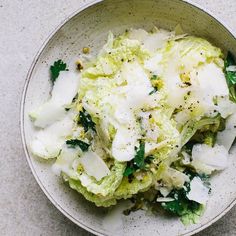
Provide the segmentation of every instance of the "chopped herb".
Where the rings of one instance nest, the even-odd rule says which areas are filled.
[[[78,123],[81,124],[84,128],[85,132],[86,132],[90,129],[91,129],[96,132],[95,125],[95,124],[92,120],[91,116],[83,107],[83,110],[79,112],[79,119]]]
[[[145,168],[147,164],[151,164],[151,160],[152,161],[154,157],[152,156],[147,156],[145,159],[145,143],[142,141],[140,141],[140,145],[139,148],[135,147],[136,153],[134,159],[127,163],[127,166],[123,175],[125,176],[129,176],[133,174],[133,173],[139,169],[145,169]]]
[[[61,71],[68,71],[67,66],[66,62],[65,64],[60,58],[59,60],[54,62],[54,64],[50,66],[51,78],[52,83],[54,84],[54,83],[58,77]]]
[[[88,151],[88,149],[90,145],[78,139],[70,139],[72,140],[67,140],[66,143],[70,148],[76,148],[76,146],[79,146],[80,148],[83,152]]]
[[[236,71],[229,71],[226,69],[230,66],[236,66],[236,63],[233,56],[229,51],[228,54],[225,60],[225,65],[224,70],[225,76],[229,91],[230,95],[230,100],[236,103]]]
[[[134,158],[134,165],[138,167],[139,169],[143,169],[145,166],[144,158],[145,156],[145,143],[141,141],[140,144],[139,148],[136,148],[136,154]]]
[[[129,176],[133,174],[136,170],[137,169],[133,166],[128,165],[125,170],[123,174],[125,176]]]
[[[173,214],[180,216],[183,223],[188,223],[189,219],[191,224],[192,223],[196,222],[203,212],[203,206],[200,204],[187,198],[187,195],[190,190],[190,183],[186,183],[184,187],[180,189],[171,190],[173,191],[167,196],[175,199],[175,200],[161,204],[164,209]],[[191,180],[195,177],[199,177],[203,180],[205,185],[209,187],[209,183],[207,181],[207,176],[201,176],[194,172],[190,171],[189,171],[184,174],[187,174]],[[210,190],[209,188],[209,192],[210,194]]]
[[[157,80],[158,78],[158,76],[157,75],[153,75],[151,78],[151,80]]]

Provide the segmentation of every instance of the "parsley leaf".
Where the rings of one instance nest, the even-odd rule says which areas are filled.
[[[136,170],[137,169],[133,166],[130,166],[128,165],[125,170],[123,174],[123,175],[128,177],[129,176],[133,174]]]
[[[176,215],[181,216],[182,216],[189,213],[189,212],[193,212],[199,209],[199,208],[201,204],[198,203],[190,200],[187,198],[187,194],[189,191],[189,185],[188,183],[187,190],[187,191],[183,188],[176,190],[178,189],[172,190],[172,192],[167,196],[175,199],[174,201],[163,203],[161,204],[164,209]]]
[[[229,91],[230,95],[230,100],[231,100],[236,103],[236,71],[229,71],[226,69],[230,66],[236,66],[236,63],[233,56],[229,51],[228,54],[225,60],[224,66],[224,70],[225,76]]]
[[[60,73],[60,71],[68,71],[67,66],[66,62],[65,64],[60,58],[59,60],[54,62],[54,64],[50,66],[51,78],[52,83],[54,84],[54,83],[58,77]]]
[[[192,215],[196,217],[199,217],[202,212],[202,205],[194,201],[187,199],[187,195],[190,190],[190,183],[186,183],[184,188],[171,190],[173,191],[167,196],[173,198],[176,200],[170,202],[166,202],[161,204],[162,207],[169,212],[176,215],[181,216],[181,220],[187,220],[184,218]],[[208,176],[202,175],[200,175],[192,171],[188,171],[184,173],[187,174],[191,181],[194,177],[198,177],[200,178],[204,181],[205,185],[209,185],[208,180]],[[209,187],[209,191],[210,193],[210,189]]]
[[[123,175],[128,177],[129,176],[133,174],[136,170],[141,169],[145,169],[146,165],[151,163],[153,156],[147,156],[145,159],[145,143],[142,141],[140,141],[140,145],[139,148],[135,147],[136,153],[134,159],[127,163],[127,166],[123,174]]]
[[[84,128],[85,132],[86,132],[90,129],[91,129],[96,132],[95,125],[95,124],[92,120],[91,116],[83,107],[83,110],[79,112],[79,120],[78,122],[80,125],[81,123]]]
[[[141,140],[139,148],[135,148],[136,150],[136,154],[133,160],[134,160],[134,165],[138,167],[139,169],[143,169],[145,166],[144,158],[145,156],[145,143],[142,141]]]
[[[79,146],[80,148],[83,152],[88,151],[88,149],[90,145],[78,139],[70,139],[72,140],[67,140],[66,143],[69,147],[70,148],[76,148],[76,146]]]

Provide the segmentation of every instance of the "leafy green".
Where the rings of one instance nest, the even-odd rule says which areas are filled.
[[[201,132],[210,131],[214,133],[215,133],[224,129],[224,122],[225,122],[220,115],[218,115],[214,117],[205,117],[198,121],[194,120],[189,120],[183,128],[183,129],[181,133],[181,146],[184,146],[189,140],[193,140],[192,139],[197,132],[197,131]],[[204,136],[202,139],[202,142],[204,142]],[[214,144],[214,140],[212,140],[212,144]],[[198,138],[196,141],[199,140]]]
[[[197,223],[198,219],[202,215],[203,211],[203,206],[200,204],[187,198],[187,194],[190,190],[190,186],[188,182],[184,188],[172,190],[168,197],[170,197],[176,199],[170,202],[166,202],[161,204],[162,207],[169,212],[175,215],[181,216],[181,221],[185,224]]]
[[[150,95],[154,94],[156,92],[162,87],[162,83],[160,79],[157,75],[154,74],[150,79],[153,87],[153,90],[148,94]]]
[[[86,200],[87,199],[89,201],[94,202],[96,206],[101,207],[108,207],[116,204],[117,203],[116,199],[112,198],[108,198],[98,195],[95,194],[89,191],[88,191],[86,187],[82,186],[81,182],[79,180],[75,180],[71,178],[66,177],[65,180],[69,182],[69,186],[73,189],[82,194]]]
[[[212,147],[215,145],[217,133],[219,131],[223,131],[225,128],[225,119],[224,119],[219,115],[216,116],[212,118],[204,118],[197,122],[188,122],[189,126],[188,127],[188,132],[185,133],[189,135],[184,135],[185,139],[187,136],[189,139],[183,147],[183,150],[187,152],[187,153],[191,155],[193,146],[194,145],[198,143],[205,144]]]
[[[78,139],[70,139],[72,140],[67,140],[66,143],[70,148],[76,148],[76,146],[79,146],[80,148],[83,152],[88,151],[88,149],[90,145]]]
[[[155,80],[159,78],[158,77],[157,75],[153,75],[151,78],[151,80]]]
[[[144,168],[145,164],[144,160],[145,150],[145,143],[142,141],[141,140],[139,148],[136,148],[136,154],[134,158],[134,165],[138,166],[137,167],[141,169]]]
[[[230,66],[236,66],[236,63],[233,56],[229,51],[228,54],[225,60],[224,67],[224,71],[226,80],[229,90],[230,96],[230,100],[231,100],[236,103],[236,71],[229,71],[226,69]]]
[[[90,129],[96,132],[95,125],[95,124],[92,120],[91,116],[83,107],[83,110],[79,112],[79,119],[78,123],[82,125],[84,128],[85,132],[86,132]]]
[[[60,58],[59,60],[54,62],[54,64],[50,66],[51,78],[52,83],[54,84],[54,83],[58,77],[61,71],[68,71],[67,66],[66,62],[65,64]]]
[[[136,170],[141,169],[145,169],[146,164],[150,164],[150,162],[152,159],[152,157],[150,156],[145,158],[145,143],[142,141],[140,141],[140,145],[139,148],[135,147],[136,151],[136,152],[135,156],[133,160],[127,163],[127,166],[123,175],[125,176],[129,176],[133,174]]]

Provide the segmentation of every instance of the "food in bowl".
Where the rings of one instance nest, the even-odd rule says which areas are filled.
[[[225,58],[221,50],[202,38],[155,28],[150,32],[140,29],[131,29],[116,38],[110,31],[106,43],[96,57],[86,61],[77,61],[78,73],[71,72],[62,60],[58,60],[50,67],[52,87],[51,95],[47,102],[30,113],[33,124],[38,130],[30,145],[33,154],[44,159],[56,159],[51,169],[63,178],[69,185],[98,207],[109,207],[117,204],[120,199],[131,199],[134,205],[125,211],[125,214],[138,209],[150,209],[154,211],[160,205],[164,210],[181,217],[183,224],[196,223],[204,211],[211,192],[210,177],[215,171],[221,171],[227,168],[229,151],[236,136],[236,96],[235,92],[236,64],[231,54]],[[176,31],[181,31],[178,26]]]

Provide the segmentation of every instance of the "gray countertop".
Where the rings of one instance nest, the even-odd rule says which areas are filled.
[[[0,146],[1,150],[0,167],[0,235],[66,235],[91,235],[68,220],[51,204],[39,187],[35,180],[27,164],[21,144],[19,122],[20,99],[26,75],[35,54],[49,34],[59,23],[78,8],[89,1],[87,0],[0,0],[0,104],[1,108],[0,117]],[[236,0],[193,0],[197,3],[211,11],[234,29],[236,22]],[[198,235],[219,236],[226,236],[236,235],[236,208],[234,207],[229,213],[216,223]]]

